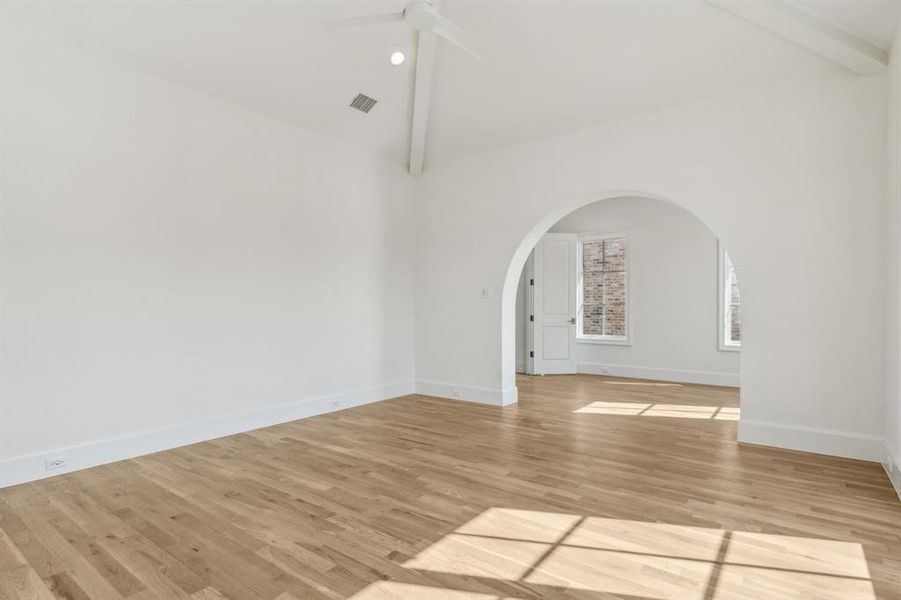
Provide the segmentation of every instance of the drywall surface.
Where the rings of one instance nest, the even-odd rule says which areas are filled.
[[[590,204],[565,217],[552,227],[550,231],[582,234],[601,233],[621,233],[628,237],[628,304],[630,328],[628,345],[594,343],[578,339],[576,352],[578,372],[642,377],[734,386],[739,385],[740,353],[718,350],[718,245],[715,236],[697,217],[673,204],[646,198],[618,198]]]
[[[70,50],[48,46],[10,26],[3,33],[2,61],[2,404],[0,408],[0,473],[4,485],[60,472],[45,472],[44,459],[63,456],[71,469],[411,392],[414,375],[414,186],[402,168],[254,113]]]
[[[527,310],[528,279],[525,266],[521,272],[517,285],[516,300],[516,371],[523,374],[526,370],[526,359],[528,352],[526,333],[528,315]]]
[[[721,97],[544,141],[488,153],[430,169],[421,182],[417,300],[417,379],[474,392],[474,398],[501,404],[515,400],[515,291],[523,263],[535,242],[551,225],[571,211],[598,200],[628,195],[666,199],[697,215],[729,249],[741,281],[743,298],[742,405],[740,440],[878,460],[882,452],[885,237],[885,78],[837,75]],[[479,291],[491,290],[486,300]]]
[[[890,58],[888,81],[887,174],[886,214],[887,232],[886,248],[887,262],[886,279],[887,285],[885,359],[885,412],[885,445],[883,463],[901,497],[901,354],[898,349],[901,344],[901,272],[901,29],[896,35]]]

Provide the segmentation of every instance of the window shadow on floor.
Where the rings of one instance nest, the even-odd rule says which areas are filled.
[[[726,421],[738,421],[740,417],[740,409],[736,407],[662,403],[615,402],[597,401],[588,404],[573,411],[575,413],[629,416],[662,417]]]
[[[858,543],[708,528],[496,507],[489,509],[405,562],[403,566],[419,574],[444,574],[444,586],[431,586],[393,581],[377,581],[353,596],[353,600],[414,599],[479,600],[516,600],[516,595],[499,595],[485,590],[490,582],[504,582],[525,588],[530,593],[557,597],[567,590],[606,598],[610,594],[629,599],[711,600],[715,599],[816,598],[823,600],[874,600],[874,592],[862,546]]]

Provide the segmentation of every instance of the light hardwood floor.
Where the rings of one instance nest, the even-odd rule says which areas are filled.
[[[901,505],[878,464],[735,444],[737,390],[579,375],[519,379],[520,404],[504,409],[418,396],[410,396],[160,453],[0,491],[0,594],[3,598],[146,599],[157,598],[299,600],[309,598],[490,600],[543,598],[614,599],[842,599],[901,598]]]

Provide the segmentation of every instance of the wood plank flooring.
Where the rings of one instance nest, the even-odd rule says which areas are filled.
[[[901,505],[879,464],[735,444],[738,393],[734,389],[578,375],[519,379],[520,404],[505,409],[414,395],[142,457],[0,491],[0,598],[286,600],[322,599],[484,600],[552,598],[644,600],[809,599],[901,599]]]

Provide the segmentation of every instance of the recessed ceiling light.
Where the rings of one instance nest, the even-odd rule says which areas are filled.
[[[390,59],[391,64],[395,66],[399,66],[404,63],[405,59],[405,53],[398,51],[396,51],[391,54]]]

